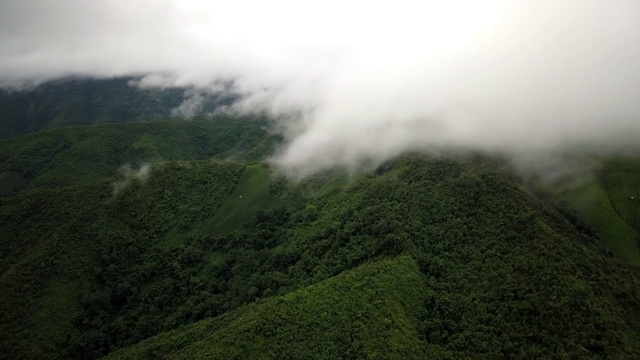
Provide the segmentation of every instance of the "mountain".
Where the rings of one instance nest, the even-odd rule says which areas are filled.
[[[245,118],[221,115],[211,118],[200,117],[187,121],[178,119],[137,122],[126,124],[104,124],[92,126],[52,129],[11,139],[0,141],[0,194],[10,194],[23,190],[38,188],[50,188],[83,183],[88,183],[116,175],[119,168],[129,165],[139,166],[169,160],[194,160],[214,157],[223,158],[256,159],[264,158],[273,146],[274,137],[265,133],[266,120],[261,118]]]
[[[137,120],[166,119],[173,116],[172,110],[177,109],[189,94],[183,89],[176,88],[160,89],[148,89],[136,87],[134,83],[139,79],[132,77],[121,77],[109,79],[74,78],[51,81],[29,90],[13,91],[0,89],[0,139],[13,137],[48,128],[77,125],[86,125],[104,123],[121,123]],[[211,112],[219,106],[230,105],[234,100],[234,95],[219,93],[202,95],[202,112]]]
[[[293,182],[265,161],[281,141],[269,128],[268,118],[217,115],[187,121],[178,119],[83,125],[44,130],[0,141],[0,304],[0,358],[50,359],[89,358],[135,359],[144,358],[294,359],[371,358],[640,358],[640,290],[635,203],[638,158],[629,157],[595,158],[583,172],[569,173],[552,183],[524,180],[505,162],[477,153],[424,154],[408,152],[369,171],[356,173],[334,170]]]

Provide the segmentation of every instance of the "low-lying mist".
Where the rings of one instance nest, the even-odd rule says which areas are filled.
[[[200,1],[121,2],[49,1],[1,2],[0,8],[0,85],[15,89],[67,75],[103,77],[140,75],[139,87],[186,87],[194,90],[175,114],[191,115],[201,107],[201,94],[218,90],[223,82],[242,98],[228,111],[268,113],[277,120],[276,127],[285,133],[285,145],[270,161],[296,177],[338,166],[355,167],[364,162],[380,162],[408,150],[460,147],[511,155],[521,163],[537,164],[541,160],[574,149],[598,153],[637,150],[640,126],[640,2],[629,0],[601,1],[473,1],[423,2],[401,1],[356,4],[332,1],[311,5],[293,1],[238,1],[221,3]]]

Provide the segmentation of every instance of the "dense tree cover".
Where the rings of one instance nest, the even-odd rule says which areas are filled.
[[[640,358],[640,281],[638,248],[638,159],[610,158],[594,175],[560,179],[552,198],[533,190],[498,161],[477,156],[407,154],[351,179],[338,170],[293,183],[259,162],[271,153],[279,137],[265,133],[266,119],[223,116],[133,122],[141,119],[167,118],[183,98],[183,90],[139,90],[126,84],[130,79],[56,81],[29,92],[0,93],[1,137],[0,145],[0,358],[208,358]],[[213,97],[206,105],[207,112],[234,99]],[[550,198],[565,202],[574,209],[559,208]]]
[[[34,89],[19,91],[9,91],[0,89],[0,139],[17,136],[47,128],[75,125],[84,125],[102,123],[121,123],[135,120],[164,119],[172,117],[172,110],[181,104],[185,90],[177,88],[161,89],[141,89],[128,84],[135,78],[127,77],[108,79],[68,79],[58,80],[43,84]],[[231,104],[234,100],[233,96],[226,94],[211,94],[205,99],[203,112],[211,112],[217,107]]]
[[[211,161],[184,163],[167,163],[154,166],[146,183],[135,181],[114,196],[111,182],[105,181],[94,184],[51,190],[34,191],[26,195],[18,195],[3,203],[0,209],[0,267],[3,292],[0,296],[0,330],[4,353],[29,357],[44,357],[50,350],[61,356],[89,353],[92,348],[109,348],[110,336],[128,336],[133,328],[123,331],[122,327],[142,326],[137,336],[154,335],[143,327],[154,327],[152,320],[146,325],[135,320],[134,316],[168,316],[175,312],[175,308],[168,309],[162,301],[183,306],[181,298],[172,292],[173,287],[183,285],[190,290],[195,280],[180,271],[181,264],[192,264],[193,258],[188,247],[188,234],[202,225],[233,189],[243,169],[242,165]],[[48,323],[48,317],[49,302],[62,302],[69,316],[58,320],[57,324]],[[134,308],[137,312],[129,314],[125,303],[149,297],[154,301],[145,302],[146,309]],[[65,287],[70,294],[46,293],[45,288]],[[119,312],[127,313],[127,326],[120,324]],[[141,285],[157,279],[157,283],[142,292]],[[36,322],[40,311],[45,311],[41,324]],[[31,340],[43,337],[41,347]],[[176,239],[185,240],[187,244],[175,243]]]
[[[294,359],[312,358],[333,359],[357,359],[361,358],[390,359],[424,358],[426,348],[420,334],[417,314],[421,308],[422,295],[429,292],[414,260],[407,255],[366,264],[320,283],[306,287],[283,296],[258,301],[241,309],[170,332],[115,353],[109,357],[114,359],[157,358],[166,355],[176,358],[238,359],[255,358]]]
[[[0,140],[0,174],[17,174],[24,180],[16,187],[12,187],[11,178],[0,177],[0,189],[9,188],[8,193],[17,191],[26,186],[24,190],[56,187],[93,182],[117,174],[119,168],[128,163],[135,168],[147,163],[154,163],[170,160],[185,160],[206,159],[211,157],[230,158],[241,160],[258,160],[266,156],[274,143],[274,136],[265,133],[266,120],[263,118],[220,116],[200,117],[189,121],[181,120],[170,120],[99,125],[48,130],[11,139]]]
[[[256,183],[268,182],[269,199],[258,211],[238,205],[243,199],[236,194],[244,163],[212,161],[164,162],[153,165],[147,181],[132,180],[120,193],[113,195],[113,179],[79,181],[75,186],[38,187],[3,199],[0,209],[0,286],[0,353],[12,358],[97,358],[119,349],[113,356],[125,358],[171,356],[187,358],[200,357],[379,358],[434,356],[438,358],[563,357],[590,358],[640,356],[640,282],[636,271],[601,247],[588,227],[528,191],[504,167],[482,157],[432,157],[406,154],[350,181],[340,174],[326,174],[294,184],[272,173],[260,172]],[[203,231],[208,223],[230,208],[243,209],[236,216],[248,217],[223,231]]]

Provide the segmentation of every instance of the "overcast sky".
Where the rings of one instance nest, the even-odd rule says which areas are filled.
[[[14,87],[70,75],[106,76],[145,75],[142,86],[189,86],[204,89],[231,79],[244,98],[237,108],[244,111],[268,111],[278,119],[287,136],[287,145],[273,161],[293,172],[304,174],[336,165],[353,166],[364,160],[381,161],[408,149],[447,145],[513,152],[534,153],[576,143],[586,143],[634,146],[640,137],[640,0],[405,1],[401,0],[361,2],[333,1],[170,1],[0,0],[0,85]]]

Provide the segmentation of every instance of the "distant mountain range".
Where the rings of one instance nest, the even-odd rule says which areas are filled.
[[[138,120],[165,119],[173,117],[172,110],[178,108],[189,95],[185,89],[176,88],[158,89],[140,89],[132,83],[137,79],[132,77],[123,77],[110,79],[95,79],[77,78],[57,80],[45,83],[33,89],[18,91],[0,90],[0,139],[16,136],[48,128],[75,125],[85,125],[103,123],[120,123]],[[235,98],[232,94],[217,93],[202,94],[202,103],[200,107],[203,112],[211,112],[219,106],[231,104]]]

